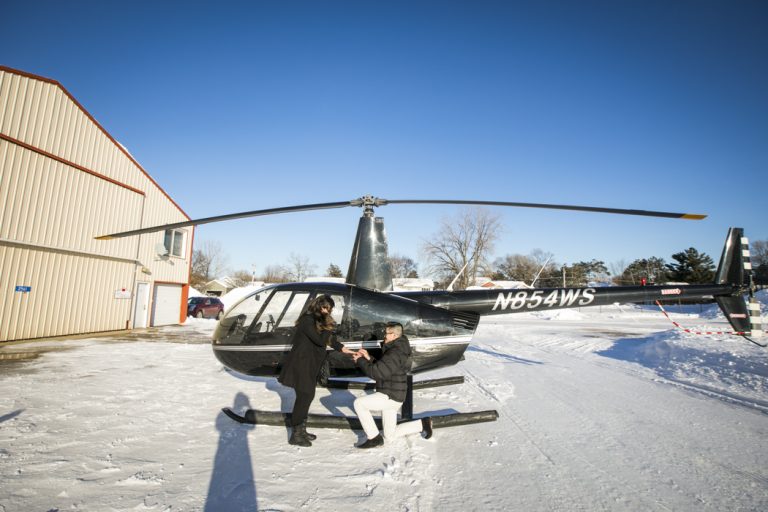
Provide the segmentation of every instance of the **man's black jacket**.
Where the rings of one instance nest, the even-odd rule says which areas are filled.
[[[407,336],[403,335],[392,342],[384,343],[382,349],[383,353],[380,359],[369,361],[362,357],[357,360],[357,366],[369,377],[376,381],[376,390],[387,395],[391,399],[398,402],[402,402],[406,399],[407,383],[407,374],[410,370],[412,362],[412,354],[410,345]]]

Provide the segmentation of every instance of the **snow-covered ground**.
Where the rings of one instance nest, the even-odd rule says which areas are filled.
[[[219,411],[224,406],[290,410],[292,394],[273,380],[240,376],[223,369],[206,343],[216,321],[191,320],[183,326],[75,340],[13,344],[2,347],[3,354],[48,350],[30,361],[0,361],[0,510],[145,510],[168,511],[213,510],[563,510],[691,510],[768,510],[768,351],[732,336],[690,336],[676,329],[656,310],[631,305],[484,318],[463,363],[425,376],[464,375],[465,384],[415,391],[415,414],[496,409],[500,418],[495,422],[441,429],[428,441],[415,436],[388,442],[384,447],[366,451],[353,448],[361,434],[350,430],[314,429],[319,438],[310,449],[288,446],[285,428],[237,425]],[[362,391],[319,390],[312,412],[352,415],[351,400]],[[708,311],[672,315],[683,326],[701,330],[727,330],[721,315]]]

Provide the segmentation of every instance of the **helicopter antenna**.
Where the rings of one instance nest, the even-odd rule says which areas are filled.
[[[538,279],[548,263],[552,259],[553,255],[550,254],[550,255],[545,262],[541,267],[535,277],[531,284],[531,288],[534,288]]]
[[[454,285],[464,271],[470,262],[468,260],[457,274],[448,286],[446,291],[452,291]]]

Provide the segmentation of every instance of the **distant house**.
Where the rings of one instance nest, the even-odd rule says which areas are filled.
[[[393,278],[393,289],[396,291],[430,291],[434,289],[434,283],[431,279],[423,278]]]
[[[479,287],[485,289],[529,289],[532,287],[521,281],[497,280],[490,280]]]
[[[315,276],[305,277],[304,282],[318,282],[339,283],[346,283],[345,278],[341,277],[316,276]]]
[[[224,277],[207,282],[204,286],[202,291],[207,295],[219,297],[238,287],[238,286],[231,277]]]
[[[200,297],[206,295],[198,290],[191,286],[190,285],[189,290],[188,297]]]
[[[474,285],[472,286],[481,287],[486,287],[487,283],[491,282],[491,278],[484,276],[476,276],[474,281]]]

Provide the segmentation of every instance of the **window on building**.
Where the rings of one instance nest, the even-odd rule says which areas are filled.
[[[164,245],[169,255],[179,257],[184,257],[185,243],[184,244],[185,235],[185,231],[181,230],[169,230],[171,229],[165,231],[164,240]]]

